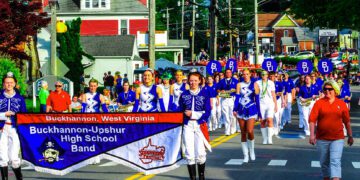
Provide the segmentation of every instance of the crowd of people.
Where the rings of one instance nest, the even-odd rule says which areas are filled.
[[[155,83],[155,72],[151,69],[147,69],[143,74],[143,82],[137,87],[132,86],[117,74],[115,79],[109,71],[104,79],[105,84],[104,95],[97,92],[99,84],[98,80],[92,79],[88,82],[89,91],[71,99],[70,95],[62,89],[63,83],[59,81],[55,83],[55,91],[47,92],[48,82],[42,82],[42,89],[39,95],[42,112],[51,113],[64,113],[68,112],[95,113],[115,111],[110,109],[122,109],[126,112],[183,112],[184,118],[183,141],[190,179],[196,179],[196,164],[200,180],[205,178],[206,149],[211,151],[209,133],[219,128],[224,128],[224,134],[228,136],[241,131],[241,144],[245,163],[256,160],[255,149],[254,126],[256,121],[260,121],[262,144],[273,144],[273,136],[278,134],[286,125],[291,124],[292,105],[297,104],[299,111],[299,128],[304,129],[305,135],[310,136],[310,144],[317,144],[321,156],[320,161],[324,178],[341,178],[341,157],[345,134],[349,137],[348,144],[353,143],[349,112],[351,95],[349,83],[342,78],[336,79],[329,76],[323,76],[315,72],[308,75],[299,75],[298,79],[294,82],[286,72],[273,72],[261,71],[260,73],[246,69],[237,74],[228,69],[223,72],[216,73],[212,76],[204,77],[198,72],[191,72],[186,76],[180,69],[174,73],[174,78],[172,72],[165,72],[160,75],[161,84]],[[2,81],[4,89],[0,95],[0,101],[8,101],[20,103],[16,106],[9,105],[0,108],[0,121],[4,126],[1,132],[0,161],[2,177],[7,176],[7,167],[9,160],[18,179],[22,178],[19,162],[18,152],[20,147],[15,127],[15,112],[26,112],[26,107],[23,99],[14,89],[17,80],[10,72]],[[114,86],[121,88],[116,95],[112,94]],[[116,108],[111,104],[112,98],[116,98]],[[116,80],[118,85],[109,83]],[[10,139],[13,144],[8,149]],[[336,154],[332,151],[332,148],[336,149]],[[98,163],[101,159],[97,159],[94,163]],[[334,124],[328,123],[335,120]]]

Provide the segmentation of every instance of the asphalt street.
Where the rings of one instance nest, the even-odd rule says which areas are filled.
[[[230,136],[223,136],[224,129],[219,129],[211,133],[213,152],[208,153],[206,167],[206,178],[222,180],[229,179],[276,180],[317,180],[321,179],[318,157],[318,153],[315,146],[309,144],[308,139],[298,127],[297,107],[293,106],[292,124],[288,126],[282,131],[278,137],[274,137],[274,145],[261,145],[262,140],[259,127],[260,126],[256,126],[255,135],[255,144],[256,160],[245,164],[241,162],[243,157],[240,142],[240,136],[237,134]],[[175,170],[162,174],[146,176],[131,169],[103,159],[100,164],[94,165],[89,165],[76,171],[64,176],[57,176],[36,172],[24,164],[23,169],[25,179],[39,180],[44,179],[64,180],[69,179],[104,180],[118,180],[122,179],[131,180],[140,179],[138,180],[150,179],[167,180],[188,179],[188,173],[185,165]],[[351,115],[353,134],[355,138],[355,144],[351,147],[345,145],[342,162],[342,174],[344,180],[358,180],[360,176],[360,108],[358,102],[360,95],[360,86],[352,87],[353,95],[352,100]],[[10,179],[15,179],[13,173],[10,171]]]

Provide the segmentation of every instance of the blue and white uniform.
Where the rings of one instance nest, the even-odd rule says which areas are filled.
[[[222,108],[222,112],[224,116],[225,130],[225,135],[230,135],[235,133],[236,131],[236,126],[237,122],[235,117],[233,116],[233,112],[235,97],[236,93],[234,92],[233,92],[229,98],[222,97],[221,104]],[[234,78],[225,78],[221,80],[220,81],[218,85],[218,90],[221,91],[223,90],[228,91],[232,89],[236,90],[236,87],[238,82],[239,81]]]
[[[27,112],[25,101],[23,97],[15,91],[13,95],[9,95],[4,91],[0,91],[0,167],[7,167],[9,162],[13,169],[18,169],[21,164],[21,160],[19,155],[20,151],[20,144],[18,135],[16,129],[16,116],[6,117],[5,114],[7,111],[11,111],[15,113],[22,112]]]
[[[217,102],[217,94],[218,96],[216,85],[214,84],[211,86],[210,86],[207,84],[204,88],[204,90],[208,93],[211,103],[211,114],[209,118],[209,123],[208,123],[210,132],[211,131],[216,130],[218,126],[217,109],[218,109]]]
[[[350,101],[346,99],[344,99],[346,96],[351,97],[351,93],[349,88],[348,90],[348,87],[343,85],[340,90],[340,95],[337,97],[342,100],[346,103],[348,108],[350,109]]]
[[[140,88],[140,97],[138,104],[139,103],[137,106],[136,100],[134,107],[133,112],[158,112],[157,106],[158,98],[159,100],[156,90],[157,86],[156,85],[152,85],[148,87],[144,85],[141,85]],[[138,107],[140,108],[137,108]]]
[[[288,78],[288,81],[283,81],[283,85],[285,89],[285,91],[287,95],[287,105],[284,109],[282,117],[282,122],[289,123],[291,123],[291,119],[292,103],[292,99],[293,99],[292,95],[292,91],[295,87],[292,79]]]
[[[210,99],[207,92],[203,89],[199,88],[196,92],[190,91],[192,90],[187,90],[181,94],[179,101],[179,108],[182,113],[188,110],[192,111],[191,117],[184,116],[184,123],[183,136],[185,148],[185,156],[187,161],[189,165],[198,164],[204,164],[206,160],[206,148],[211,151],[211,147],[209,143],[206,139],[202,131],[200,126],[208,121],[210,114],[211,110],[210,103]]]
[[[117,99],[117,103],[120,103],[122,105],[127,105],[131,103],[134,103],[135,101],[135,96],[136,98],[135,92],[134,92],[130,90],[128,92],[124,92],[124,91],[119,94]],[[132,108],[134,107],[128,107],[127,112],[132,112]]]
[[[311,135],[310,134],[309,126],[309,122],[308,122],[311,110],[314,103],[313,99],[312,101],[311,99],[311,103],[307,105],[303,104],[302,107],[303,117],[304,131],[307,136]],[[304,99],[312,98],[316,93],[317,88],[311,85],[309,86],[306,85],[302,85],[299,92],[299,97],[300,97]]]
[[[258,114],[258,110],[256,105],[255,98],[256,94],[255,93],[254,82],[250,81],[249,83],[244,82],[240,82],[240,94],[236,95],[234,111],[238,112],[237,113],[237,118],[239,118],[245,120],[253,119],[257,119]]]
[[[295,87],[299,89],[299,91],[296,95],[297,103],[299,114],[299,127],[300,129],[304,127],[304,117],[302,109],[301,101],[299,97],[300,97],[300,90],[302,85],[300,84],[300,80],[298,80],[295,85]]]
[[[157,86],[161,89],[163,98],[164,106],[166,112],[172,111],[172,106],[173,100],[170,94],[170,84],[167,88],[164,84],[161,84]],[[158,111],[161,111],[160,103],[158,103]]]
[[[179,83],[181,84],[175,83],[173,85],[174,88],[173,89],[174,93],[173,98],[173,109],[174,107],[173,111],[178,112],[179,112],[179,100],[182,93],[186,91],[186,84],[184,83]]]
[[[282,130],[282,124],[281,119],[284,109],[282,106],[283,100],[280,95],[276,95],[278,111],[276,113],[275,111],[274,120],[275,135],[277,135],[280,130],[281,128]],[[275,81],[275,93],[283,93],[284,97],[285,96],[287,95],[285,91],[284,90],[283,83],[279,81]]]

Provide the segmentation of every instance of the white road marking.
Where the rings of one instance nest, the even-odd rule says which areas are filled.
[[[360,162],[352,162],[353,167],[357,169],[359,169],[360,167]]]
[[[27,170],[35,169],[31,166],[27,166],[20,169]]]
[[[103,167],[115,166],[119,165],[119,164],[111,161],[100,165],[98,166]]]
[[[242,165],[243,163],[243,159],[231,159],[224,164],[226,165]]]
[[[287,160],[271,160],[268,164],[268,166],[285,166],[287,162]]]
[[[320,162],[318,161],[311,161],[311,167],[319,168],[320,166]]]

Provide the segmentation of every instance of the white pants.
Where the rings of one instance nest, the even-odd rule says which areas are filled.
[[[282,116],[282,120],[284,126],[286,123],[290,123],[291,122],[291,118],[292,104],[292,95],[291,93],[287,93],[287,105],[284,109],[283,115]]]
[[[19,156],[20,150],[20,143],[18,135],[16,129],[14,128],[10,125],[5,124],[3,129],[0,132],[0,166],[3,167],[8,166],[10,160],[10,164],[12,168],[16,168],[20,167],[21,163],[21,160]]]
[[[217,110],[218,107],[216,106],[217,98],[211,98],[212,105],[211,114],[209,118],[208,124],[209,126],[209,128],[211,131],[216,129],[218,126]]]
[[[299,114],[299,128],[303,128],[304,126],[304,117],[302,107],[300,103],[302,101],[298,98],[297,97],[297,102]]]
[[[216,110],[218,122],[219,128],[221,128],[221,125],[224,124],[222,110],[222,104],[221,106],[222,99],[223,98],[219,97],[219,102],[220,100],[219,106],[217,106]]]
[[[206,159],[206,150],[205,148],[208,143],[203,134],[197,121],[189,121],[187,125],[184,125],[183,133],[183,137],[185,149],[185,156],[189,165],[197,164],[201,164],[205,163]]]
[[[302,106],[303,115],[304,131],[306,135],[310,135],[309,124],[309,118],[311,110],[314,104],[314,102],[313,100],[309,106]]]
[[[278,100],[277,98],[277,104],[278,110],[275,114],[274,112],[274,126],[275,128],[279,128],[281,125],[281,117],[283,109],[281,106],[282,106],[282,101],[280,97]]]
[[[236,131],[236,119],[233,115],[234,102],[234,98],[223,98],[221,103],[223,116],[224,116],[225,130],[225,135],[227,135],[234,134]]]
[[[274,118],[274,113],[275,115],[274,108],[275,110],[275,105],[272,100],[271,102],[260,102],[260,108],[261,118],[264,120],[270,118]]]

